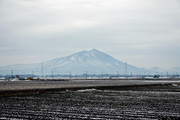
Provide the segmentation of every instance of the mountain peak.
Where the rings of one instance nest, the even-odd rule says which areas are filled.
[[[100,52],[98,50],[94,49],[93,49],[88,52]]]
[[[74,58],[74,57],[79,58],[86,57],[90,58],[88,57],[94,57],[92,58],[104,55],[105,53],[99,51],[95,49],[91,49],[93,50],[85,51],[87,50],[81,51],[72,55],[70,56]]]
[[[93,49],[87,52],[90,54],[97,54],[95,55],[105,54],[105,53],[100,51],[96,49]]]
[[[84,56],[91,55],[97,55],[104,54],[104,53],[99,51],[96,49],[92,49],[88,51],[85,51],[87,50],[81,51],[79,52],[72,55],[72,56],[75,55],[86,55]]]

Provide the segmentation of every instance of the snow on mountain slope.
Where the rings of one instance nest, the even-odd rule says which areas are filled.
[[[120,74],[121,73],[125,73],[125,63],[121,62],[106,54],[95,49],[88,51],[83,51],[66,57],[54,59],[46,62],[44,63],[44,67],[47,68],[48,68],[54,71],[58,71],[62,73],[64,73],[62,72],[69,73],[71,70],[73,73],[80,74],[85,73],[86,71],[91,74],[95,73],[99,74],[103,72],[102,71],[105,73],[117,73],[118,70]],[[128,70],[131,70],[131,72],[143,72],[144,70],[131,65],[127,65]]]
[[[121,62],[106,54],[95,49],[93,49],[89,51],[82,51],[66,57],[58,58],[44,62],[43,63],[43,73],[46,74],[51,74],[51,70],[52,72],[53,70],[54,74],[67,74],[71,71],[74,74],[82,74],[88,72],[88,74],[101,74],[103,70],[104,73],[110,73],[115,74],[118,72],[117,71],[121,74],[125,74],[125,63]],[[27,65],[23,64],[19,65],[15,65],[0,67],[0,72],[3,70],[13,70],[19,74],[20,73],[26,73],[34,71],[34,73],[39,74],[41,73],[41,63],[36,63],[38,64],[29,64]],[[131,72],[135,73],[139,73],[139,74],[144,72],[144,69],[138,68],[134,66],[127,64],[127,70],[129,74]]]

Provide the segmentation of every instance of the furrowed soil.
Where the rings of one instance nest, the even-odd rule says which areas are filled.
[[[0,97],[0,119],[47,119],[47,120],[51,119],[55,119],[59,120],[64,119],[66,120],[71,119],[96,120],[102,120],[109,119],[107,120],[132,119],[154,119],[165,119],[180,120],[180,87],[176,85],[167,85],[169,86],[164,86],[142,87],[129,89],[113,90],[99,90],[91,89],[72,91],[58,92],[54,93],[34,94],[30,95],[8,96]]]

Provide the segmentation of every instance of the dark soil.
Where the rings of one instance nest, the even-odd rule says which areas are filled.
[[[120,90],[87,90],[71,91],[52,93],[41,94],[17,96],[8,96],[0,98],[0,119],[45,119],[49,120],[50,119],[66,119],[64,120],[71,119],[96,120],[113,119],[111,120],[118,119],[116,120],[123,119],[165,119],[180,120],[180,86],[155,86],[153,87],[145,87],[128,89]]]

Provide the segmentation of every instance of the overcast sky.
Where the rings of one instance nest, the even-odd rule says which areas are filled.
[[[42,62],[56,58],[67,56],[80,51],[86,50],[90,50],[94,48],[98,50],[106,53],[121,61],[140,67],[152,67],[156,66],[164,68],[180,67],[180,0],[0,0],[0,66],[12,64],[27,63],[35,63]]]

